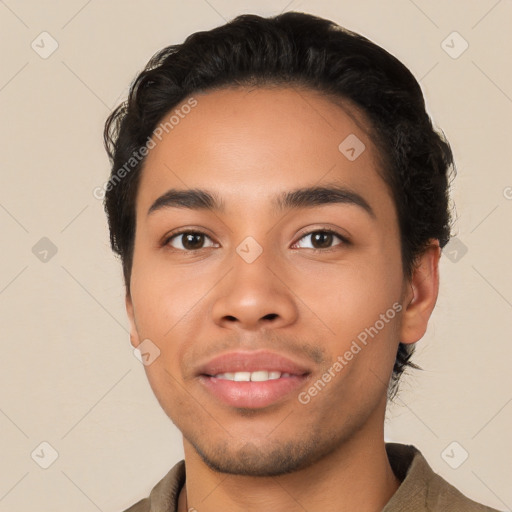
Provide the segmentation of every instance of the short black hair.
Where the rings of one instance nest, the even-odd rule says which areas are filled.
[[[158,125],[171,110],[193,94],[229,87],[299,86],[322,93],[330,98],[356,106],[368,122],[372,140],[378,149],[382,162],[381,174],[390,189],[396,207],[400,232],[402,261],[404,275],[411,277],[415,262],[434,238],[443,248],[450,238],[449,175],[454,169],[452,152],[444,136],[434,128],[427,112],[421,88],[411,72],[397,59],[385,50],[364,37],[341,27],[332,21],[301,12],[288,12],[268,18],[246,13],[217,28],[192,34],[181,44],[168,46],[154,55],[131,85],[127,100],[112,112],[105,123],[104,142],[112,165],[110,178],[106,185],[104,203],[109,225],[112,250],[121,257],[126,288],[129,294],[135,234],[135,202],[141,173],[147,152],[142,151]],[[399,343],[390,389],[390,397],[395,394],[400,376],[407,366],[416,367],[410,360],[415,345]]]

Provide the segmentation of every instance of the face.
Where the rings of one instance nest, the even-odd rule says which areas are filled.
[[[289,88],[227,89],[193,96],[198,103],[149,151],[142,174],[136,202],[136,226],[130,296],[126,297],[133,345],[156,346],[161,354],[144,368],[159,403],[184,435],[185,449],[202,459],[210,467],[223,472],[254,475],[275,475],[304,468],[359,436],[382,436],[387,388],[404,322],[404,313],[412,297],[411,286],[403,276],[397,216],[393,200],[379,172],[378,153],[368,135],[363,118],[355,111],[338,106],[316,92]]]

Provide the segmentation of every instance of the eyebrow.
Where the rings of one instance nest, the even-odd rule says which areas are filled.
[[[292,209],[309,208],[330,204],[347,204],[359,207],[375,219],[375,214],[369,203],[359,194],[339,185],[330,185],[328,186],[318,186],[301,188],[285,192],[273,198],[273,208],[279,211]],[[197,210],[206,210],[224,212],[224,204],[218,196],[206,190],[198,189],[170,189],[154,201],[148,211],[148,215],[166,208],[181,208]]]
[[[205,190],[197,189],[171,189],[154,201],[148,211],[148,215],[165,208],[174,208],[197,209],[201,210],[224,211],[223,203],[213,194]]]
[[[283,193],[275,198],[274,203],[278,210],[308,208],[330,204],[346,204],[358,206],[372,217],[375,218],[375,214],[369,203],[359,194],[344,187],[337,185],[332,185],[328,186],[320,186],[301,188]]]

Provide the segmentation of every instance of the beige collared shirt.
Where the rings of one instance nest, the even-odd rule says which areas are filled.
[[[387,443],[386,448],[390,464],[397,477],[402,483],[382,512],[497,512],[497,510],[477,503],[466,497],[443,479],[432,470],[423,456],[414,446],[391,443]],[[185,482],[185,464],[183,460],[172,468],[162,480],[155,485],[149,496],[129,508],[124,512],[177,512],[177,506],[179,493]]]

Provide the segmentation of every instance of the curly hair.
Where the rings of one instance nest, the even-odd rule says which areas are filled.
[[[182,44],[168,46],[154,55],[131,85],[127,100],[115,109],[106,121],[104,135],[105,146],[112,165],[110,178],[105,187],[104,204],[109,223],[111,248],[121,257],[127,294],[129,289],[135,234],[135,201],[147,142],[163,118],[173,109],[196,92],[211,91],[225,87],[262,86],[300,86],[323,93],[330,98],[355,105],[364,115],[383,164],[381,174],[393,197],[397,212],[404,275],[411,278],[417,258],[427,247],[431,239],[437,239],[442,249],[450,238],[449,185],[450,170],[454,171],[453,156],[446,138],[434,128],[427,112],[421,88],[411,72],[397,59],[375,43],[328,20],[300,12],[288,12],[277,16],[266,18],[249,14],[241,15],[222,26],[190,35]],[[390,396],[394,396],[400,376],[407,367],[419,367],[410,361],[415,345],[399,343],[390,386]]]

